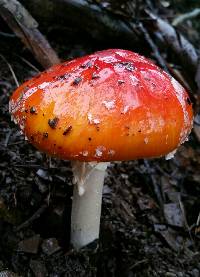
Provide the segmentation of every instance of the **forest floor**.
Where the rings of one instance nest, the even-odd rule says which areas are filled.
[[[189,141],[179,148],[173,159],[166,161],[165,158],[114,163],[108,168],[104,186],[100,236],[99,245],[93,244],[77,252],[69,245],[69,239],[72,187],[72,175],[70,162],[50,159],[30,145],[11,120],[8,109],[9,97],[16,86],[10,66],[20,83],[37,74],[37,68],[41,69],[28,50],[24,48],[17,37],[0,34],[0,156],[0,276],[34,276],[38,277],[77,276],[107,276],[111,277],[121,276],[128,277],[139,276],[196,277],[200,276],[200,221],[200,175],[200,144],[198,135],[200,119],[196,117],[197,126],[190,136]],[[47,36],[52,45],[63,59],[67,59],[93,52],[105,48],[113,47],[112,43],[104,43],[100,45],[96,42],[72,35],[68,36],[68,44],[65,48],[66,41],[56,38],[52,30],[48,30]],[[11,33],[4,23],[0,21],[1,31]],[[151,53],[140,53],[147,56],[151,57]]]

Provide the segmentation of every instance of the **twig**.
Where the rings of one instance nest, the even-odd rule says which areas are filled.
[[[200,93],[200,61],[199,59],[197,69],[195,77],[195,80],[197,84],[198,90],[199,95]]]
[[[10,136],[12,132],[10,129],[7,134],[5,139],[4,146],[7,147],[10,137]]]
[[[146,264],[148,261],[148,259],[145,259],[138,261],[129,267],[129,271],[134,269],[134,268],[143,264]]]
[[[162,206],[163,208],[163,201],[160,189],[158,185],[154,175],[152,173],[151,168],[148,161],[146,160],[144,160],[144,163],[148,171],[148,172],[150,175],[152,181],[154,192],[156,196],[158,202],[161,208]]]
[[[18,55],[17,55],[23,62],[24,60],[24,64],[25,63],[31,68],[38,73],[41,71],[37,68],[27,60],[24,58]]]
[[[169,73],[169,71],[165,61],[161,55],[158,48],[150,36],[149,32],[147,30],[141,22],[138,25],[138,26],[140,30],[143,34],[145,39],[146,40],[153,51],[154,55],[156,58],[161,67],[168,73]]]
[[[37,28],[38,24],[23,6],[16,0],[0,0],[0,14],[14,32],[23,42],[29,50],[31,50],[35,57],[38,61],[44,68],[48,68],[50,66],[54,64],[59,63],[59,59],[57,55],[51,47],[48,42],[40,32]]]
[[[7,33],[5,32],[1,32],[0,30],[0,36],[11,38],[15,38],[17,36],[14,34]]]
[[[179,198],[179,204],[183,217],[184,222],[186,227],[189,234],[189,236],[194,246],[194,241],[192,237],[191,230],[188,224],[186,215],[184,207],[180,197]]]
[[[153,184],[154,191],[157,199],[160,206],[161,207],[163,207],[163,201],[159,186],[158,185],[154,175],[151,175],[151,179]]]
[[[24,144],[24,141],[18,141],[16,142],[8,143],[9,146],[15,145]]]
[[[188,65],[190,68],[190,72],[195,74],[196,72],[198,61],[198,56],[196,51],[192,44],[181,34],[176,31],[172,25],[171,25],[167,22],[151,12],[147,10],[146,11],[146,12],[150,17],[153,21],[155,29],[153,32],[161,44],[166,46],[170,48],[177,56],[181,62],[184,67],[188,69]],[[146,25],[147,30],[149,27],[149,31],[152,32],[152,26]]]
[[[16,232],[20,231],[20,230],[28,227],[32,222],[40,217],[43,212],[44,214],[44,212],[47,208],[48,207],[47,204],[43,204],[30,218],[21,224],[17,227],[15,229]]]
[[[0,55],[1,59],[6,63],[11,73],[17,87],[19,87],[19,83],[13,69],[12,68],[12,67],[5,57],[1,54]]]
[[[197,219],[196,225],[197,227],[200,223],[200,212]]]
[[[181,23],[186,20],[196,17],[199,15],[200,15],[200,8],[196,8],[192,11],[184,14],[182,14],[178,16],[172,21],[172,25],[175,26],[179,25]]]
[[[33,164],[27,164],[29,165],[25,164],[13,164],[13,167],[20,168],[20,167],[25,168],[34,168],[38,169],[36,168],[49,169],[46,167],[41,167],[41,165]]]

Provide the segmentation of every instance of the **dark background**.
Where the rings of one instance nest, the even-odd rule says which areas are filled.
[[[103,49],[112,48],[124,48],[143,54],[168,71],[186,87],[192,100],[195,113],[195,125],[187,143],[181,146],[172,160],[167,161],[163,158],[151,160],[140,160],[128,162],[114,163],[109,167],[104,186],[100,238],[98,250],[93,244],[76,253],[69,244],[69,239],[72,185],[72,174],[69,162],[49,158],[32,147],[24,138],[11,120],[8,110],[9,97],[16,87],[15,77],[21,83],[43,70],[44,66],[13,31],[3,17],[0,17],[0,187],[0,276],[128,276],[166,276],[171,277],[200,276],[200,228],[198,220],[200,209],[200,149],[199,86],[198,59],[194,65],[183,51],[184,45],[173,51],[173,41],[163,41],[162,32],[156,29],[154,20],[149,16],[149,11],[161,18],[171,26],[177,17],[200,7],[197,1],[176,0],[118,1],[75,1],[31,0],[21,2],[39,24],[38,28],[47,39],[61,60],[67,60]],[[189,42],[190,41],[198,56],[200,41],[200,14],[181,21],[175,28],[178,39],[182,33]]]

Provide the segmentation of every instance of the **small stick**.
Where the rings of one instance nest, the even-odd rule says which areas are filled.
[[[20,230],[25,228],[29,226],[34,220],[38,219],[41,215],[47,208],[47,204],[43,204],[30,218],[21,224],[17,227],[15,229],[16,232],[20,231]]]
[[[0,0],[0,15],[6,22],[16,35],[21,39],[28,49],[32,52],[39,63],[45,68],[47,68],[55,64],[60,62],[58,57],[54,50],[52,49],[50,45],[46,39],[37,28],[38,24],[24,7],[16,0]]]
[[[13,69],[12,68],[12,67],[5,57],[1,54],[0,55],[1,59],[4,60],[4,61],[7,65],[12,75],[14,80],[17,87],[19,87],[19,83]]]
[[[188,65],[190,67],[190,71],[194,73],[196,72],[198,61],[198,56],[196,51],[193,45],[181,34],[176,31],[172,25],[158,16],[154,14],[150,11],[146,10],[146,12],[150,17],[153,20],[153,24],[155,28],[153,31],[154,34],[160,42],[161,42],[163,46],[164,44],[172,50],[179,58],[182,64],[188,69]],[[146,25],[147,30],[149,27],[149,32],[152,32],[152,26]]]
[[[175,26],[179,25],[180,24],[184,21],[198,16],[200,13],[200,8],[196,8],[190,12],[182,14],[178,16],[172,21],[172,25]]]
[[[165,61],[161,55],[158,48],[151,37],[149,33],[142,23],[140,22],[138,26],[141,32],[143,33],[144,37],[153,51],[156,58],[161,67],[168,73],[169,73],[169,71]]]
[[[31,63],[26,59],[22,57],[17,55],[19,58],[31,68],[38,73],[40,73],[40,70],[37,68]]]

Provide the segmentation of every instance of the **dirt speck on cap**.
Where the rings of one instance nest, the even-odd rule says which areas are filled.
[[[63,135],[65,136],[69,134],[72,130],[72,126],[69,126],[64,130]]]
[[[59,118],[55,117],[56,118],[50,119],[48,121],[48,125],[53,129],[55,129],[56,128],[59,121]]]

